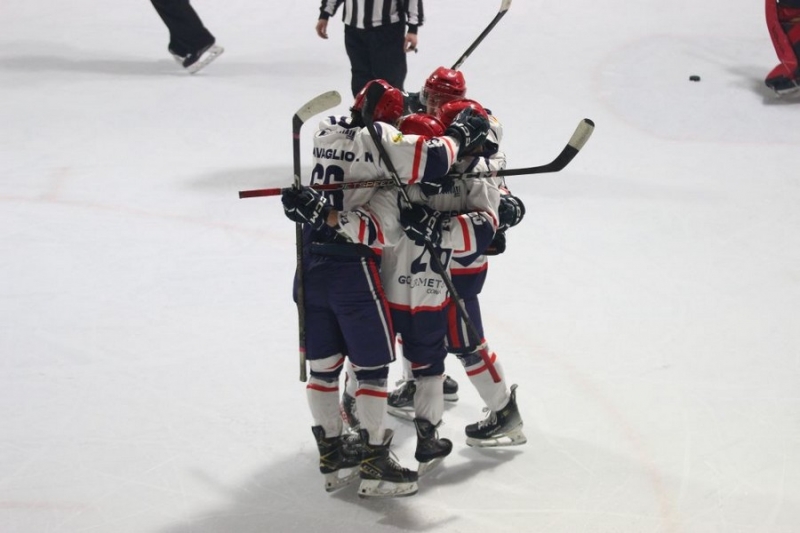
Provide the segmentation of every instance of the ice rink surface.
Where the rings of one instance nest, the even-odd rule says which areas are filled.
[[[509,251],[493,260],[483,300],[487,336],[517,391],[529,443],[513,449],[475,450],[464,444],[463,426],[483,417],[482,404],[454,358],[447,371],[461,383],[461,400],[447,408],[440,434],[455,441],[454,452],[411,499],[361,501],[352,487],[329,495],[323,489],[303,384],[297,379],[296,314],[289,290],[295,263],[293,230],[275,198],[238,199],[237,191],[291,183],[291,116],[305,101],[326,90],[339,90],[346,100],[336,113],[348,112],[349,72],[339,17],[331,21],[328,42],[315,36],[318,2],[194,1],[195,7],[227,53],[195,77],[181,72],[166,52],[167,31],[148,2],[33,1],[3,0],[0,17],[0,532],[239,533],[281,532],[797,533],[800,523],[800,100],[777,100],[762,84],[776,61],[760,2],[710,0],[573,2],[515,1],[507,15],[462,67],[471,95],[503,121],[509,167],[539,165],[554,158],[584,116],[598,124],[593,139],[562,173],[508,179],[529,210],[524,222],[509,233]],[[416,90],[435,67],[453,64],[496,13],[499,0],[428,0],[417,54],[410,57],[407,89]],[[393,418],[396,451],[402,463],[413,464],[414,429]],[[302,131],[304,166],[309,166],[311,125]]]

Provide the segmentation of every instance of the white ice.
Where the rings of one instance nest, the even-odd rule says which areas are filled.
[[[291,117],[296,109],[321,91],[338,90],[346,99],[336,112],[348,112],[349,72],[339,17],[331,21],[328,42],[313,34],[319,2],[194,1],[195,7],[227,52],[196,77],[180,72],[166,50],[166,30],[148,2],[44,1],[2,0],[0,21],[0,532],[223,533],[289,532],[511,532],[796,533],[800,527],[800,100],[775,99],[762,80],[777,62],[759,2],[714,0],[561,2],[515,0],[508,14],[462,67],[472,95],[502,119],[510,167],[544,164],[556,155],[584,116],[597,122],[596,133],[576,159],[560,174],[512,177],[508,182],[529,208],[525,221],[509,233],[509,252],[493,260],[483,302],[487,335],[517,390],[529,443],[514,449],[474,450],[464,444],[463,425],[483,418],[482,405],[455,358],[447,369],[461,384],[461,400],[447,409],[440,433],[456,442],[454,452],[412,498],[364,502],[349,488],[332,495],[324,492],[296,352],[297,320],[289,289],[295,264],[293,227],[274,198],[237,199],[239,190],[289,185],[292,170]],[[436,66],[452,64],[496,14],[498,0],[428,0],[419,53],[409,57],[408,89],[416,89]],[[414,441],[411,425],[392,419],[399,461],[412,466]],[[308,167],[311,127],[302,132],[304,165]]]

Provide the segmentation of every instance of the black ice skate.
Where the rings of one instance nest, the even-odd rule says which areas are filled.
[[[167,49],[177,63],[181,66],[183,66],[183,63],[186,58],[186,56],[178,53],[171,48]]]
[[[437,466],[445,457],[451,453],[453,445],[449,439],[438,437],[437,427],[427,420],[419,418],[414,419],[417,436],[417,444],[415,454],[415,458],[420,464],[418,470],[418,475],[421,476],[428,472]]]
[[[488,416],[484,420],[467,426],[465,430],[467,437],[467,445],[474,447],[492,447],[520,445],[528,441],[522,431],[523,423],[519,413],[515,397],[517,385],[511,385],[509,402],[499,411],[490,411]]]
[[[418,475],[416,471],[404,468],[396,462],[390,453],[390,447],[393,434],[392,430],[385,430],[383,443],[379,445],[369,445],[369,438],[367,430],[362,429],[360,433],[363,446],[363,457],[360,467],[360,475],[361,481],[358,493],[360,497],[388,497],[409,496],[415,494],[418,490]]]
[[[456,402],[458,399],[458,383],[452,378],[448,375],[444,374],[443,386],[444,398],[445,401]]]
[[[183,58],[181,64],[185,70],[191,74],[194,74],[209,64],[224,52],[224,48],[212,42],[198,50],[189,54]],[[177,61],[179,56],[173,53],[173,56]]]
[[[387,405],[387,409],[388,413],[399,418],[410,421],[414,421],[414,395],[416,391],[415,381],[402,381],[400,386],[389,394]],[[458,383],[448,375],[444,375],[443,383],[444,401],[455,402],[458,400]]]
[[[361,461],[360,439],[357,443],[348,442],[341,436],[326,438],[324,430],[321,426],[313,426],[312,431],[316,440],[320,456],[319,468],[324,477],[325,491],[332,492],[353,482],[359,475],[358,467]]]
[[[348,426],[350,431],[357,433],[360,429],[360,423],[356,413],[356,403],[355,398],[346,392],[344,391],[340,405],[340,413],[344,423]]]

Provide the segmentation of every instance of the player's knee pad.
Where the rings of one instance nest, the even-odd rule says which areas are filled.
[[[359,380],[359,390],[366,389],[378,390],[382,390],[385,392],[387,385],[387,379],[369,379]]]
[[[325,358],[309,361],[310,374],[315,377],[325,381],[328,381],[332,379],[338,379],[343,367],[345,357],[341,354],[336,354]]]
[[[428,376],[438,376],[444,373],[444,360],[425,365],[412,365],[412,375],[417,378]]]
[[[354,367],[356,377],[359,382],[374,380],[385,380],[388,378],[389,370],[388,365],[384,365],[377,367]]]
[[[453,353],[460,361],[465,368],[468,368],[482,362],[482,358],[478,350],[474,347],[473,347],[463,349]]]

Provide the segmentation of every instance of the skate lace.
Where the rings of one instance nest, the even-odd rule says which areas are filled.
[[[392,469],[396,471],[400,471],[404,468],[400,465],[398,457],[394,452],[390,450],[388,458],[389,458]]]
[[[478,422],[478,428],[481,429],[496,423],[496,413],[487,407],[483,407],[483,412],[488,412],[488,415],[482,420]]]
[[[405,469],[399,462],[398,457],[392,449],[388,449],[388,454],[384,458],[384,467],[388,467],[391,471],[397,472],[401,472]],[[367,462],[380,461],[380,457],[376,458],[371,458],[367,460]],[[372,466],[379,472],[381,467],[376,465]]]

